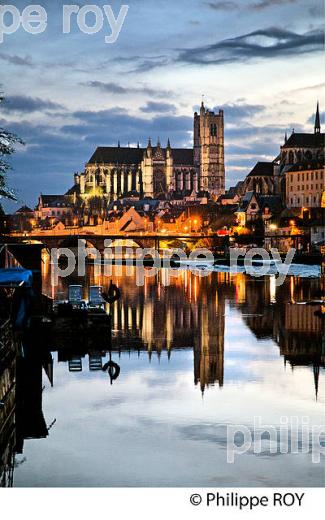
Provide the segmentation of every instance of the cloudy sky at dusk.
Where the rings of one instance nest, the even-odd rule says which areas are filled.
[[[38,0],[48,11],[48,27],[42,35],[29,35],[21,29],[12,35],[6,36],[0,47],[0,82],[7,99],[0,107],[0,125],[20,135],[27,144],[15,156],[10,181],[17,194],[19,206],[25,203],[34,207],[39,193],[63,193],[73,185],[73,172],[81,170],[97,146],[115,145],[119,139],[123,145],[135,146],[138,140],[144,147],[150,135],[154,143],[159,135],[163,145],[170,136],[172,146],[192,147],[192,112],[198,107],[204,94],[207,107],[225,109],[226,165],[227,187],[246,176],[257,160],[271,160],[277,155],[285,131],[312,131],[316,99],[325,107],[324,48],[324,0],[183,0],[158,2],[154,0],[128,0],[129,11],[116,44],[106,44],[104,39],[110,32],[107,21],[97,35],[86,35],[79,31],[73,16],[71,34],[62,34],[62,5],[71,3],[66,0],[52,1]],[[99,6],[110,3],[116,15],[123,2],[99,0],[95,3]],[[30,2],[15,0],[12,4],[22,9]],[[15,210],[18,206],[6,203],[7,210]],[[79,6],[95,2],[78,1]]]

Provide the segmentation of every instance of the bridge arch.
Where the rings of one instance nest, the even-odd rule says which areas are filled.
[[[140,248],[143,246],[142,245],[132,239],[128,238],[126,239],[117,239],[113,240],[109,247],[113,249],[118,248],[116,247],[128,248],[137,249],[135,248]]]

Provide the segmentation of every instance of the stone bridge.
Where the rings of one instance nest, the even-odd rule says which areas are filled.
[[[119,247],[148,248],[155,248],[156,250],[180,247],[194,244],[201,240],[205,241],[207,247],[212,250],[223,245],[224,237],[220,237],[216,234],[193,233],[191,234],[174,234],[170,235],[160,234],[146,234],[142,233],[134,234],[75,234],[53,231],[55,232],[20,234],[10,235],[10,241],[18,243],[38,243],[43,244],[46,249],[50,250],[54,248],[74,248],[78,246],[78,240],[84,240],[87,248],[96,248],[101,254],[104,252],[105,246],[113,248],[119,246]],[[106,240],[111,242],[105,244]]]

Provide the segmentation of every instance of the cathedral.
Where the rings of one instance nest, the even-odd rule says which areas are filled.
[[[74,193],[86,201],[90,198],[96,196],[105,197],[109,202],[131,195],[156,198],[165,197],[185,196],[193,192],[197,194],[203,192],[207,193],[212,199],[216,199],[225,192],[224,130],[224,115],[222,109],[216,113],[206,109],[202,101],[200,112],[194,114],[194,139],[193,148],[172,148],[169,138],[165,148],[161,145],[160,140],[153,146],[150,137],[146,148],[134,147],[98,147],[87,164],[84,172],[75,175],[75,185],[69,193]]]

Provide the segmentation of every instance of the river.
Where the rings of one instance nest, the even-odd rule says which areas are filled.
[[[51,347],[53,358],[53,388],[43,370],[41,407],[46,425],[51,425],[47,438],[25,439],[23,453],[16,456],[14,486],[48,487],[109,486],[322,486],[325,481],[324,456],[318,463],[312,460],[316,446],[310,445],[309,453],[303,453],[303,442],[298,442],[298,453],[292,453],[293,437],[301,434],[303,419],[310,429],[324,423],[325,379],[324,367],[325,357],[324,319],[317,317],[318,306],[302,305],[302,302],[321,298],[321,278],[288,277],[283,285],[277,288],[274,275],[255,279],[242,273],[212,272],[203,278],[185,269],[179,270],[166,287],[166,273],[162,270],[155,276],[145,279],[143,286],[136,286],[136,269],[116,268],[111,279],[95,274],[94,267],[88,266],[86,276],[80,279],[74,274],[53,288],[48,265],[42,274],[45,293],[59,300],[67,298],[69,284],[82,284],[85,300],[91,285],[107,286],[112,278],[121,290],[121,299],[107,309],[112,315],[112,336],[109,353],[107,349],[108,339],[103,337],[99,344],[78,350],[78,337],[71,351],[59,344]],[[93,355],[102,366],[110,357],[120,368],[119,376],[112,382],[106,371],[94,370]],[[270,446],[264,433],[258,450],[258,433],[266,426],[272,426],[277,437]],[[233,441],[242,446],[244,433],[250,438],[250,446],[241,454],[237,453]],[[80,371],[69,371],[77,361]],[[234,463],[227,461],[232,447]],[[286,430],[289,442],[280,433]]]

